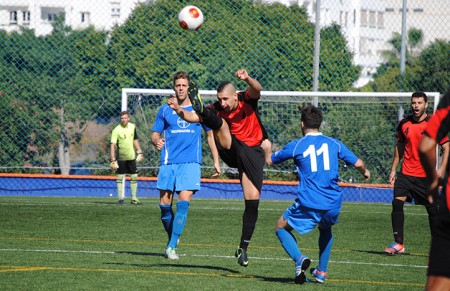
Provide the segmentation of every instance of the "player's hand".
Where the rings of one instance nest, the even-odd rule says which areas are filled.
[[[155,145],[157,149],[158,150],[162,150],[163,147],[165,143],[165,139],[159,139]]]
[[[168,102],[169,107],[176,111],[180,108],[180,107],[178,103],[178,99],[172,95],[168,98],[167,104]]]
[[[363,175],[365,179],[365,180],[369,180],[371,176],[370,171],[367,169],[366,168],[364,175]]]
[[[117,170],[119,167],[118,162],[115,160],[110,162],[110,166],[112,170]]]
[[[143,151],[138,151],[137,153],[136,162],[139,162],[143,160],[144,156],[142,152]]]
[[[219,177],[221,173],[221,169],[220,164],[216,164],[214,165],[215,169],[215,174],[214,172],[211,176],[211,178],[215,178]]]
[[[241,80],[245,80],[244,81],[248,79],[249,78],[249,74],[248,73],[245,69],[241,69],[236,72],[236,76]]]
[[[395,183],[396,177],[396,173],[395,171],[391,171],[390,175],[389,176],[389,183],[393,186]]]

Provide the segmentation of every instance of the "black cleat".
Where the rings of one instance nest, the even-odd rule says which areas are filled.
[[[295,268],[295,278],[294,282],[297,284],[303,284],[308,281],[307,280],[305,273],[305,271],[309,268],[311,261],[308,257],[304,256],[301,256],[298,262],[296,263]]]
[[[202,100],[200,94],[199,94],[197,85],[195,82],[191,81],[189,84],[188,91],[188,96],[191,102],[193,108],[195,112],[199,114],[203,113],[204,109],[203,101]]]
[[[239,248],[238,248],[235,253],[235,257],[239,258],[238,259],[238,263],[242,266],[247,267],[249,262],[248,261],[247,253],[245,249]]]

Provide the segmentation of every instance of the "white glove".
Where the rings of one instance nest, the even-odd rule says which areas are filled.
[[[112,170],[117,170],[119,167],[118,162],[115,160],[110,162],[110,166]]]
[[[138,152],[137,153],[136,162],[138,162],[142,161],[144,157],[142,152],[140,151]]]

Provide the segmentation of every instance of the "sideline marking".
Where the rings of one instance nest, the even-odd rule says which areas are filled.
[[[73,253],[96,254],[104,254],[125,255],[131,253],[120,251],[121,252],[111,251],[101,251],[79,250],[64,250],[26,249],[0,249],[0,252],[17,252],[56,253]],[[399,267],[422,268],[427,268],[427,265],[414,265],[398,264],[376,263],[365,262],[343,261],[338,261],[330,260],[329,263],[340,264],[368,265],[374,266],[393,267]],[[235,259],[235,256],[221,255],[206,255],[192,254],[188,255],[184,254],[177,254],[181,257],[199,257],[214,258]],[[262,260],[291,261],[291,258],[282,258],[256,257],[252,256],[251,258],[257,260]],[[318,261],[310,259],[314,262]],[[161,252],[161,258],[163,255]]]

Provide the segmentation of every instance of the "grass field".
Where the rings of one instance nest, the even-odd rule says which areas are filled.
[[[180,261],[171,261],[162,257],[167,239],[161,223],[157,199],[142,199],[144,205],[138,206],[130,205],[118,206],[113,198],[56,198],[0,197],[0,290],[254,290],[289,290],[294,289],[314,290],[318,289],[333,290],[423,290],[426,282],[426,265],[430,237],[426,210],[420,206],[405,206],[405,234],[406,255],[390,257],[383,254],[384,247],[392,241],[390,215],[391,206],[387,204],[344,204],[339,223],[334,228],[335,241],[325,284],[307,283],[301,286],[293,283],[294,265],[282,248],[274,233],[275,222],[286,207],[290,205],[291,201],[261,201],[259,219],[249,250],[250,265],[246,268],[239,266],[233,254],[239,242],[243,200],[209,200],[193,199],[189,210],[188,221],[179,246]],[[312,267],[316,266],[318,255],[317,242],[318,234],[316,230],[307,235],[297,237],[302,251],[312,259]]]

